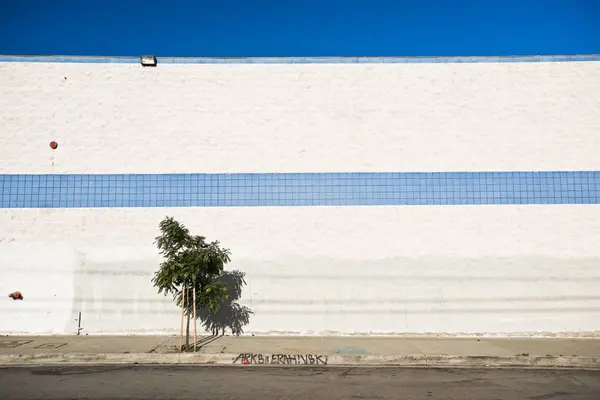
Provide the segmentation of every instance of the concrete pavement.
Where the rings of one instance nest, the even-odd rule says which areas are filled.
[[[196,353],[182,353],[177,352],[179,337],[158,336],[0,336],[0,365],[133,363],[146,364],[303,365],[336,365],[463,366],[471,367],[484,366],[557,367],[600,368],[600,339],[514,338],[380,337],[300,337],[204,336],[198,340]]]

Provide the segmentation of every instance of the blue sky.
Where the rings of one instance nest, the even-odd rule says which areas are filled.
[[[600,0],[392,0],[211,0],[181,1],[147,0],[0,0],[0,54],[127,55],[154,54],[160,56],[462,56],[553,54],[581,54],[600,53]]]

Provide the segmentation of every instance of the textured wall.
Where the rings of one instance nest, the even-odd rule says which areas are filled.
[[[160,260],[152,243],[160,219],[167,213],[187,223],[190,228],[231,248],[234,257],[230,267],[246,271],[248,284],[242,301],[254,311],[246,332],[327,333],[465,332],[478,333],[588,332],[600,330],[597,264],[600,256],[600,207],[596,204],[518,204],[496,205],[241,207],[119,207],[113,202],[90,208],[60,208],[62,199],[43,208],[13,208],[12,193],[4,183],[0,219],[0,294],[22,290],[25,301],[0,300],[0,332],[76,332],[79,311],[84,332],[178,332],[178,313],[168,300],[156,294],[149,281]],[[163,64],[151,70],[132,64],[0,63],[0,174],[75,174],[271,172],[504,171],[600,171],[596,152],[600,119],[600,62],[547,63],[437,64],[324,64],[233,65]],[[584,182],[588,203],[597,203],[599,181]],[[60,143],[56,151],[47,147],[51,139]],[[583,191],[564,187],[578,198]],[[68,185],[51,195],[73,191]]]
[[[573,63],[425,64],[341,64],[229,65],[163,64],[153,70],[132,64],[0,63],[0,105],[2,132],[0,151],[2,156],[1,173],[113,173],[230,172],[425,171],[571,170],[597,168],[600,77],[600,62]],[[49,152],[48,141],[58,140],[61,151]]]

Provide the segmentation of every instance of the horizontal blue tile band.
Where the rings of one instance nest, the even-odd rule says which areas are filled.
[[[147,207],[307,206],[432,205],[537,204],[600,204],[600,171],[570,171],[565,172],[450,172],[428,173],[389,172],[385,173],[302,173],[210,174],[115,174],[93,175],[0,175],[0,208]]]

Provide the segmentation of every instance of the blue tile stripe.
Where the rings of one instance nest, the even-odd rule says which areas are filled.
[[[399,172],[377,173],[291,173],[177,174],[115,174],[93,175],[0,175],[0,208],[143,207],[316,206],[421,205],[546,204],[600,204],[600,171],[570,171],[565,172],[441,172],[437,173]]]
[[[600,54],[582,54],[580,55],[538,55],[524,56],[450,57],[157,57],[158,65],[165,64],[379,64],[398,63],[402,64],[443,63],[509,63],[532,62],[567,62],[600,61]],[[0,55],[0,62],[36,62],[59,63],[113,63],[140,64],[140,58],[131,56],[122,57],[112,56],[59,56],[5,55]]]

